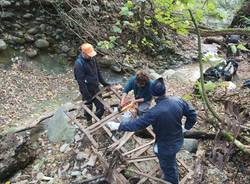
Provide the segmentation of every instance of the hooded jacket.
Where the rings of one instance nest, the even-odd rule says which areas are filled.
[[[183,143],[184,138],[182,130],[182,117],[186,116],[185,127],[188,130],[192,128],[196,121],[197,117],[196,111],[190,106],[189,106],[187,102],[180,98],[176,97],[172,97],[160,96],[156,101],[156,105],[145,113],[145,114],[138,119],[126,122],[122,122],[119,127],[118,131],[136,131],[141,130],[145,128],[151,124],[156,137],[155,143],[156,141],[158,148],[158,153],[162,155],[166,155],[176,153],[179,151]]]
[[[109,85],[106,83],[100,72],[100,69],[95,59],[93,58],[89,60],[85,58],[84,57],[82,54],[80,54],[75,62],[74,71],[74,76],[78,83],[80,91],[84,100],[90,101],[93,96],[99,89],[99,83],[100,83],[105,86]]]

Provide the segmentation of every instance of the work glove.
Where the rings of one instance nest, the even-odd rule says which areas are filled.
[[[188,132],[187,128],[186,130],[184,126],[182,126],[182,131],[184,134],[187,130]]]
[[[110,121],[105,124],[109,127],[109,128],[111,131],[118,130],[118,129],[120,125],[121,124],[114,121]]]

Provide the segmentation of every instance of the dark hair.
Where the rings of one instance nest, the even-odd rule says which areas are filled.
[[[140,85],[144,85],[148,82],[146,81],[149,81],[149,77],[148,76],[145,72],[140,70],[140,72],[139,70],[136,74],[136,82]]]

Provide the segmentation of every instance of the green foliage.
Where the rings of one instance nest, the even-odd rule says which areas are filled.
[[[115,25],[111,27],[113,28],[112,29],[114,33],[122,33],[122,32],[121,28],[116,25]]]
[[[100,41],[97,43],[97,47],[99,48],[110,49],[114,48],[114,47],[116,43],[116,41],[118,37],[114,36],[110,36],[109,39],[109,40]]]
[[[209,81],[204,84],[204,85],[206,92],[211,93],[209,92],[214,92],[216,90],[217,86],[214,82]],[[195,93],[196,95],[201,97],[201,90],[202,92],[201,84],[198,80],[195,84],[194,89],[195,89]]]
[[[203,20],[205,15],[212,14],[217,14],[216,9],[216,1],[214,0],[207,1],[201,0],[175,0],[177,1],[171,0],[154,0],[155,10],[155,18],[161,23],[169,26],[176,31],[181,34],[187,34],[187,29],[190,25],[190,19],[189,15],[187,11],[189,9],[193,12],[197,21],[200,22]]]
[[[192,94],[186,94],[182,96],[183,99],[187,101],[189,101],[193,99],[193,98]]]
[[[125,17],[130,17],[134,15],[134,14],[131,10],[133,7],[134,6],[132,1],[128,0],[130,1],[127,1],[127,3],[125,3],[123,7],[121,7],[120,15],[127,16]]]
[[[154,45],[151,41],[144,37],[141,41],[142,45],[146,46],[153,47]]]
[[[244,51],[249,51],[244,45],[240,43],[237,47],[237,49]]]
[[[230,46],[231,52],[232,54],[236,54],[237,52],[237,48],[235,44],[231,44]]]

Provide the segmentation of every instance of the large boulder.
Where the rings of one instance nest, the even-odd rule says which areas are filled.
[[[41,49],[49,47],[49,42],[45,39],[38,39],[35,43],[35,45],[36,47]]]
[[[149,77],[154,80],[155,80],[162,77],[160,74],[159,74],[154,70],[153,69],[149,69]]]
[[[0,39],[0,51],[3,50],[7,49],[7,45],[4,40]]]
[[[103,56],[102,58],[98,59],[98,63],[101,64],[99,65],[105,68],[108,68],[115,63],[117,62],[114,60],[115,59],[107,55]]]
[[[30,48],[25,51],[25,52],[27,56],[31,58],[35,57],[38,53],[37,54],[37,50]]]
[[[173,75],[176,71],[172,69],[170,69],[165,71],[164,71],[163,75],[162,73],[163,78],[168,79]]]
[[[15,16],[16,15],[12,12],[1,12],[0,15],[0,19],[3,20],[10,20],[14,18]]]
[[[198,146],[198,140],[194,139],[184,139],[184,141],[183,148],[191,153],[196,153]]]
[[[11,5],[11,2],[6,0],[0,0],[0,7],[7,7]]]
[[[117,73],[121,73],[122,71],[121,65],[117,64],[112,64],[114,65],[111,65],[110,69],[115,72]]]
[[[27,32],[28,33],[34,35],[38,33],[39,31],[38,27],[32,27],[34,28],[30,28]]]

